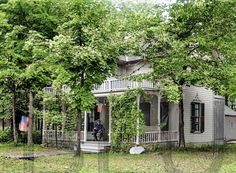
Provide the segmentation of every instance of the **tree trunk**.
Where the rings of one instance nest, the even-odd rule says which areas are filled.
[[[58,130],[57,125],[54,126],[56,126],[55,131],[55,136],[56,144],[56,148],[58,148],[58,132],[57,134]]]
[[[184,126],[184,110],[183,97],[183,93],[182,86],[180,87],[181,95],[181,99],[179,103],[179,147],[181,148],[185,148],[185,141]]]
[[[32,123],[33,119],[33,97],[31,89],[29,92],[29,119],[28,134],[28,139],[27,137],[28,141],[28,145],[34,144],[33,143],[32,133],[33,125],[33,121]]]
[[[81,149],[80,140],[81,126],[81,119],[82,115],[81,117],[82,112],[79,108],[77,111],[77,145],[75,153],[75,156],[80,156],[81,154]]]
[[[64,133],[65,129],[66,117],[66,105],[64,101],[62,101],[62,109],[61,114],[62,112],[62,119],[63,117],[62,122],[62,135],[64,141]]]
[[[81,153],[80,137],[81,129],[81,122],[82,112],[80,108],[78,108],[77,111],[77,145],[75,153],[75,156],[80,157]],[[80,86],[83,87],[84,85],[84,71],[81,75],[80,82]]]
[[[12,100],[12,113],[13,127],[13,135],[14,143],[17,143],[17,137],[16,122],[16,94],[14,90]]]
[[[225,99],[225,105],[228,106],[229,106],[229,98],[226,94]]]
[[[45,131],[47,130],[46,119],[46,113],[45,102],[43,99],[43,123],[42,127],[43,125],[42,130],[42,143],[44,144],[46,141],[46,136]]]
[[[2,129],[4,132],[5,126],[4,117],[2,120]]]

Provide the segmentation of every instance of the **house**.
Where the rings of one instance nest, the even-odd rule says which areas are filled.
[[[88,149],[95,145],[91,142],[93,139],[92,133],[94,121],[100,119],[106,130],[103,145],[108,147],[112,140],[111,133],[112,123],[111,125],[112,113],[111,106],[107,97],[111,94],[121,94],[130,89],[139,87],[143,89],[145,93],[149,95],[150,98],[148,102],[143,99],[143,96],[139,95],[137,99],[139,102],[137,106],[141,109],[144,115],[145,123],[145,133],[140,135],[137,131],[136,138],[131,140],[131,143],[138,145],[153,143],[178,142],[179,138],[178,132],[179,124],[179,112],[178,105],[173,103],[168,102],[166,98],[162,96],[153,83],[146,81],[139,82],[126,80],[126,77],[132,75],[136,75],[150,72],[152,70],[149,65],[144,62],[142,58],[138,57],[129,57],[123,56],[119,58],[118,69],[116,75],[107,79],[100,85],[96,85],[92,92],[97,99],[99,104],[98,104],[89,112],[85,112],[84,115],[83,125],[84,129],[81,133],[81,137],[83,142],[82,146],[82,150],[88,151]],[[202,87],[190,86],[184,86],[183,90],[184,92],[184,123],[185,139],[186,143],[197,144],[219,144],[224,143],[224,106],[225,102],[223,97],[215,95],[212,91]]]
[[[236,112],[227,106],[225,106],[225,140],[228,141],[236,140]]]

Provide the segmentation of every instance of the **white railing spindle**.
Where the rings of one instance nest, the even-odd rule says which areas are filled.
[[[124,90],[130,88],[142,87],[143,88],[154,88],[154,84],[152,82],[146,81],[139,82],[127,80],[126,79],[118,80],[120,79],[115,79],[113,80],[106,80],[100,85],[95,85],[93,92],[94,91],[105,91],[120,90]]]

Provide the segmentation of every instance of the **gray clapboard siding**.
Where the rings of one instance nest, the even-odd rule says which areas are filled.
[[[186,143],[211,143],[213,142],[213,138],[214,132],[213,134],[214,127],[213,116],[214,112],[213,111],[214,107],[213,102],[214,104],[214,95],[212,91],[206,89],[201,87],[192,86],[190,87],[185,87],[184,90],[184,120],[185,124],[184,128],[185,132],[185,137]],[[205,103],[205,131],[202,133],[190,133],[191,129],[191,103],[196,96],[197,94],[202,103]]]
[[[143,62],[139,62],[134,64],[120,65],[117,70],[117,75],[122,77],[132,75],[130,74],[135,75],[151,72],[153,70],[150,67],[150,65],[146,64]]]
[[[214,131],[213,129],[214,135],[214,144],[222,144],[224,141],[224,111],[225,101],[223,97],[218,97],[217,95],[214,99]]]
[[[179,123],[179,110],[178,105],[173,103],[169,103],[169,130],[172,131],[178,131]]]
[[[225,129],[224,127],[225,131],[225,136],[226,140],[236,140],[236,116],[225,116]]]

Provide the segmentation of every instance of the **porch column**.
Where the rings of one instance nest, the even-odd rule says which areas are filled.
[[[139,143],[139,118],[137,118],[137,129],[136,140],[136,144],[138,147]],[[140,103],[140,95],[138,95],[137,98],[137,106],[139,109]]]
[[[108,133],[109,139],[109,143],[111,143],[111,135],[112,121],[112,106],[110,102],[109,103],[109,135]]]
[[[87,140],[87,113],[85,110],[84,115],[84,142],[88,141]]]
[[[158,123],[157,124],[158,130],[160,133],[161,129],[160,127],[161,125],[161,109],[160,111],[161,107],[161,95],[159,94],[157,94],[158,100],[158,110],[157,114],[158,118],[157,116]]]

